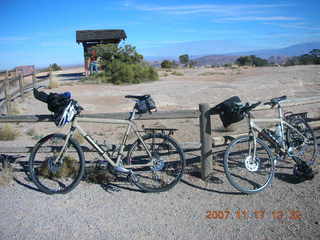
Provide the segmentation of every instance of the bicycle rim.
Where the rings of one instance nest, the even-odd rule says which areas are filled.
[[[143,140],[152,157],[149,156],[144,146],[140,140],[137,140],[133,145],[125,161],[126,167],[133,171],[132,181],[142,190],[148,192],[159,192],[171,189],[180,179],[183,173],[185,162],[184,154],[182,150],[175,140],[168,136],[160,134],[153,135],[147,135],[143,137]]]
[[[264,142],[257,138],[256,145],[255,158],[254,155],[254,144],[253,137],[246,136],[238,138],[231,142],[226,151],[224,158],[224,167],[226,175],[231,185],[241,192],[250,194],[255,193],[261,191],[265,188],[271,183],[274,173],[274,163],[272,158],[272,154],[270,150]]]
[[[296,128],[299,132],[298,134],[294,129],[288,128],[287,133],[287,140],[288,144],[291,149],[293,155],[297,157],[303,161],[308,165],[311,166],[315,164],[315,162],[317,151],[317,143],[316,138],[313,131],[309,125],[302,119],[295,119],[289,123]],[[304,137],[304,138],[300,135],[301,133]]]
[[[84,172],[84,158],[83,153],[78,143],[71,139],[70,139],[66,149],[61,159],[61,163],[56,163],[55,161],[59,155],[65,142],[65,135],[57,134],[53,134],[45,137],[39,141],[32,151],[29,162],[30,171],[32,179],[39,189],[44,192],[49,194],[58,193],[67,193],[74,189],[79,184]]]

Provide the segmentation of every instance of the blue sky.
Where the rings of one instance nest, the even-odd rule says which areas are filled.
[[[1,29],[0,36],[0,69],[13,68],[18,65],[36,65],[36,67],[42,67],[55,62],[61,65],[70,64],[78,64],[83,62],[83,48],[75,42],[75,30],[104,29],[124,29],[128,37],[125,43],[135,45],[138,51],[145,56],[178,56],[185,53],[192,55],[219,54],[252,50],[284,47],[299,43],[320,41],[320,0],[253,1],[247,0],[230,1],[186,0],[182,1],[172,0],[155,0],[151,1],[141,0],[85,0],[64,0],[41,0],[0,0],[1,7],[0,22]]]

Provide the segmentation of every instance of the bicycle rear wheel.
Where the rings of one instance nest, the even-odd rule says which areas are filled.
[[[168,190],[175,186],[182,176],[185,164],[185,159],[183,151],[176,141],[172,138],[170,136],[158,133],[159,134],[148,134],[142,137],[143,142],[138,139],[132,146],[128,153],[127,157],[124,161],[126,169],[131,169],[133,173],[132,180],[134,184],[144,191],[149,192],[160,192]],[[149,156],[148,151],[150,152],[151,156]]]
[[[291,148],[292,154],[297,157],[303,161],[309,166],[315,165],[316,156],[317,152],[317,143],[315,135],[313,131],[307,122],[302,118],[293,118],[288,121],[289,124],[296,128],[296,130],[288,127],[286,136],[289,149]]]
[[[252,136],[244,136],[234,139],[229,145],[225,153],[224,158],[224,167],[227,178],[233,187],[240,191],[244,193],[250,194],[259,192],[266,188],[271,182],[274,175],[274,162],[272,158],[272,154],[269,148],[263,141],[258,138],[256,140],[256,147],[254,147],[254,140]]]
[[[48,194],[61,193],[67,193],[74,189],[79,183],[84,173],[84,166],[85,164],[83,151],[78,143],[74,139],[70,138],[65,151],[62,156],[62,160],[61,164],[54,162],[59,155],[65,143],[66,135],[60,134],[52,134],[43,138],[36,144],[31,153],[29,161],[29,169],[31,177],[36,186],[42,191]]]

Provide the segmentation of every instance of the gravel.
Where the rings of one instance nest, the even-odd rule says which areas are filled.
[[[65,195],[47,195],[38,191],[23,172],[14,172],[15,181],[11,181],[8,185],[0,187],[0,240],[75,239],[79,240],[102,239],[244,239],[272,240],[277,239],[320,239],[320,177],[318,173],[312,181],[300,181],[292,177],[292,162],[281,162],[272,184],[263,192],[252,195],[240,194],[230,186],[219,163],[215,168],[212,177],[206,182],[201,180],[195,165],[189,165],[182,181],[169,191],[157,194],[141,193],[136,187],[125,182],[114,182],[120,191],[112,191],[108,185],[91,184],[83,182],[73,191]],[[161,82],[130,86],[111,86],[110,91],[114,96],[119,88],[118,96],[127,93],[134,93],[140,86],[151,91],[158,98],[171,105],[180,106],[184,103],[189,108],[199,102],[215,102],[235,93],[245,99],[256,100],[286,93],[291,96],[302,97],[319,94],[319,66],[308,66],[306,67],[280,68],[264,68],[233,77],[228,75],[219,77],[231,78],[228,83],[218,78],[216,83],[204,78],[196,83],[190,78],[198,78],[197,74],[192,76],[183,84],[177,80],[179,76],[163,80],[164,85],[171,84],[167,94],[160,93]],[[199,152],[188,153],[187,159],[199,157]],[[20,144],[30,145],[28,138],[20,138]],[[31,109],[35,113],[43,113],[44,107],[35,108]],[[196,133],[187,135],[189,139],[195,137]],[[183,121],[184,124],[198,124],[194,122]],[[31,100],[23,106],[26,110]],[[216,156],[217,162],[221,161],[221,156]],[[224,219],[214,217],[219,213]],[[81,95],[74,86],[75,94]],[[85,102],[88,96],[79,102]],[[264,85],[256,84],[262,81]],[[215,91],[215,95],[209,94]]]

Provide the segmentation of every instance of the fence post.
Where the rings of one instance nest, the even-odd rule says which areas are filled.
[[[6,75],[4,83],[4,90],[6,105],[7,114],[9,114],[11,112],[10,101],[9,86],[9,74],[7,69],[6,71]]]
[[[53,86],[52,72],[52,68],[50,66],[49,69],[49,88],[52,88]]]
[[[19,77],[19,85],[20,95],[22,99],[23,100],[24,100],[24,96],[23,81],[23,74],[21,71],[18,77]]]
[[[212,161],[212,147],[211,126],[211,119],[209,113],[208,115],[209,105],[206,103],[201,103],[203,104],[199,104],[200,118],[199,117],[200,125],[200,131],[201,153],[201,166],[202,164],[201,174],[202,180],[206,180],[210,173],[212,169],[213,164]]]
[[[36,87],[36,83],[35,70],[34,70],[32,74],[32,83],[34,89]]]

